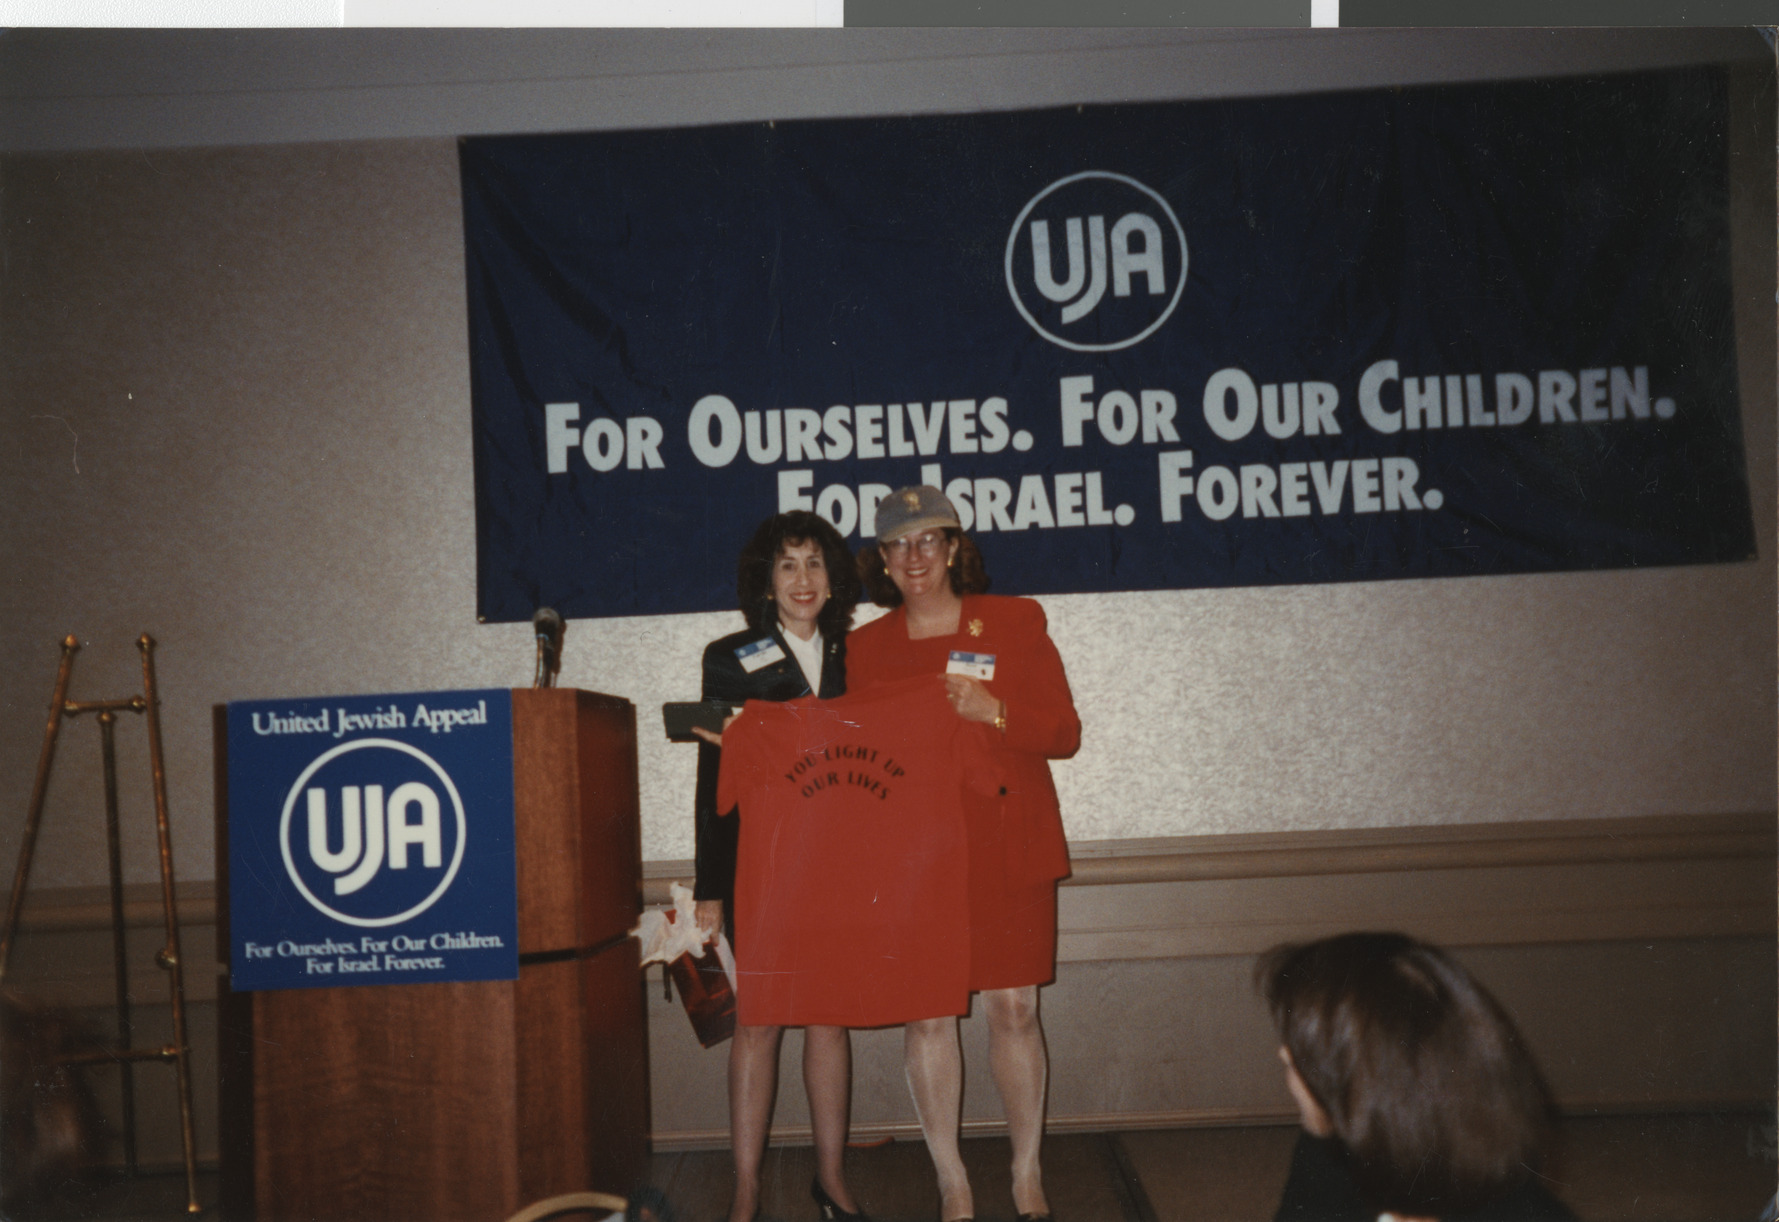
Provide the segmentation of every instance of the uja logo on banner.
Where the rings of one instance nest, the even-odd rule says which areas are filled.
[[[236,989],[511,978],[517,970],[509,693],[494,691],[230,704],[229,708],[231,972]]]
[[[1062,347],[1078,351],[1112,351],[1133,346],[1157,331],[1177,307],[1186,279],[1188,255],[1184,231],[1172,207],[1158,192],[1126,175],[1104,171],[1087,171],[1060,178],[1036,194],[1021,210],[1008,237],[1004,262],[1008,290],[1021,316],[1043,337]]]

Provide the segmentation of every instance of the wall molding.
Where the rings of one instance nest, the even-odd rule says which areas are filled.
[[[1231,834],[1071,842],[1072,875],[1061,884],[1066,888],[1162,883],[1516,867],[1727,860],[1774,860],[1779,849],[1779,812],[1749,812]],[[25,931],[67,931],[109,928],[110,913],[107,887],[32,888],[20,920]],[[651,905],[670,903],[669,882],[690,882],[695,871],[691,859],[663,859],[643,862],[643,903]],[[176,894],[181,926],[216,923],[215,883],[209,879],[177,883]],[[125,921],[134,928],[162,923],[159,884],[126,885]]]
[[[27,888],[26,903],[19,919],[22,932],[74,932],[111,928],[109,888],[101,885],[53,888]],[[208,880],[175,883],[175,905],[181,928],[216,924],[215,882]],[[128,884],[123,888],[125,925],[130,928],[163,926],[164,921],[160,883]]]
[[[1775,856],[1779,819],[1770,813],[1633,817],[1194,836],[1141,840],[1080,842],[1071,846],[1075,885],[1249,878],[1644,861],[1670,861]]]
[[[1771,814],[1702,815],[1259,834],[1079,846],[1075,876],[1060,894],[1058,961],[1077,962],[1254,954],[1280,942],[1309,940],[1356,928],[1396,928],[1446,946],[1528,945],[1684,938],[1773,937],[1779,914],[1775,901],[1776,821]]]
[[[1451,947],[1674,938],[1772,936],[1779,921],[1774,885],[1779,822],[1773,813],[1758,812],[1173,837],[1072,843],[1073,874],[1059,892],[1059,962],[1078,962],[1252,954],[1283,941],[1305,940],[1356,928],[1394,927]],[[645,862],[644,900],[665,904],[671,879],[690,879],[690,861]]]

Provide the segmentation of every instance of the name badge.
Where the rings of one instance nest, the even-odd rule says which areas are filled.
[[[954,650],[950,652],[948,664],[945,673],[965,675],[989,682],[994,678],[996,655],[972,653]]]
[[[745,672],[750,674],[784,659],[786,655],[775,639],[764,638],[736,649],[735,654]]]

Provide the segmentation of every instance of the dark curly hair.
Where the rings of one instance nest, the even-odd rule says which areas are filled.
[[[844,539],[826,519],[810,511],[795,510],[774,515],[761,523],[741,552],[737,570],[737,591],[739,606],[751,630],[765,632],[774,621],[773,566],[786,547],[812,542],[819,547],[828,576],[831,596],[818,614],[817,625],[826,638],[842,638],[850,628],[852,617],[860,598],[859,579]]]
[[[1294,1066],[1346,1150],[1356,1180],[1369,1205],[1401,1213],[1443,1217],[1468,1211],[1509,1192],[1534,1172],[1549,1131],[1551,1104],[1548,1088],[1515,1025],[1500,1004],[1455,961],[1438,949],[1398,933],[1350,933],[1305,945],[1276,947],[1261,958],[1255,976]]]
[[[959,595],[986,593],[991,585],[980,551],[971,539],[957,528],[945,527],[942,531],[948,539],[956,539],[960,544],[954,564],[948,571],[952,591]],[[866,594],[876,605],[893,608],[902,604],[902,595],[887,573],[881,551],[881,545],[872,545],[861,550],[858,556],[858,573]]]

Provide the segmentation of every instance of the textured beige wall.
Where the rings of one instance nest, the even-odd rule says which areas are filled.
[[[454,143],[433,139],[203,150],[26,155],[0,159],[0,826],[0,864],[14,859],[60,636],[82,637],[73,691],[86,697],[130,692],[138,680],[132,639],[145,628],[159,638],[169,780],[181,877],[211,875],[210,705],[224,700],[528,683],[532,659],[526,625],[477,626],[462,245]],[[1740,85],[1738,132],[1736,287],[1744,415],[1761,559],[1751,564],[1603,573],[1046,599],[1087,727],[1080,757],[1057,768],[1070,835],[1081,838],[1774,808],[1774,331],[1771,118]],[[629,696],[639,707],[645,857],[689,857],[692,756],[654,732],[659,702],[695,696],[700,646],[739,620],[720,614],[572,623],[563,683]],[[69,886],[102,880],[96,733],[79,723],[64,735],[36,882]],[[121,733],[130,877],[147,878],[152,860],[141,727],[127,723]]]

